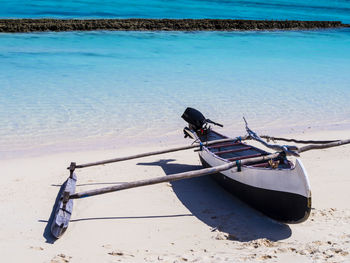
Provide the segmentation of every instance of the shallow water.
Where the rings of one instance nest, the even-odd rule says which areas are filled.
[[[335,30],[288,32],[212,32],[192,33],[170,32],[76,32],[20,34],[0,34],[0,135],[0,153],[3,157],[44,149],[51,152],[57,149],[93,147],[110,147],[144,138],[164,137],[181,139],[181,129],[185,124],[180,117],[186,106],[196,107],[213,120],[227,124],[227,131],[243,130],[242,115],[247,118],[252,128],[265,129],[281,129],[312,126],[348,125],[350,121],[350,30]]]
[[[311,127],[348,127],[350,123],[350,29],[335,30],[274,32],[134,32],[76,32],[54,33],[0,34],[0,158],[51,151],[109,148],[141,143],[148,140],[160,142],[181,140],[181,128],[185,125],[180,116],[187,106],[196,107],[209,117],[225,124],[224,131],[233,136],[244,133],[243,114],[248,120],[251,128],[269,132]],[[346,0],[330,1],[293,1],[281,0],[277,1],[193,0],[171,1],[158,0],[140,1],[111,0],[107,1],[85,0],[75,1],[59,0],[1,0],[0,18],[56,17],[61,18],[128,18],[133,17],[156,18],[226,18],[249,19],[339,20],[350,24],[350,2]]]
[[[135,0],[131,1],[125,0],[82,0],[78,1],[64,0],[6,0],[1,2],[0,17],[13,18],[23,17],[27,18],[40,17],[75,18],[136,18],[140,17],[145,18],[221,18],[244,19],[284,19],[307,20],[338,20],[346,23],[350,23],[350,2],[347,0],[335,0],[331,1],[325,0],[272,0],[268,1],[262,0],[182,0],[175,1],[163,0]]]

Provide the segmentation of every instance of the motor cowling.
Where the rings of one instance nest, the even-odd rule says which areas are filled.
[[[207,121],[203,114],[197,110],[193,108],[188,107],[185,111],[181,117],[188,123],[189,123],[191,128],[195,131],[202,129],[207,122]]]
[[[183,114],[182,117],[189,124],[189,128],[185,128],[193,131],[197,133],[198,134],[203,135],[207,133],[210,128],[211,127],[207,125],[208,123],[223,127],[223,125],[210,120],[211,119],[206,119],[202,113],[197,110],[193,108],[188,107]],[[189,136],[188,135],[188,134],[184,129],[185,137]]]

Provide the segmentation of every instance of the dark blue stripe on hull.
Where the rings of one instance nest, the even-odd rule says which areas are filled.
[[[240,199],[266,215],[278,221],[286,223],[299,223],[305,221],[309,216],[311,209],[311,198],[309,198],[296,194],[278,191],[263,189],[244,184],[234,180],[220,173],[213,175],[213,177],[220,185]],[[210,167],[203,158],[199,157],[204,167]]]

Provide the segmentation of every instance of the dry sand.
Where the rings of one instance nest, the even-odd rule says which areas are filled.
[[[71,223],[66,233],[57,242],[51,237],[47,223],[60,187],[68,175],[66,168],[70,161],[84,162],[148,151],[162,147],[133,148],[109,151],[69,153],[0,161],[2,184],[0,196],[0,253],[2,262],[259,262],[350,262],[350,173],[348,168],[350,157],[350,145],[335,148],[304,153],[301,158],[308,172],[313,193],[313,207],[311,217],[303,224],[287,225],[276,222],[261,214],[235,198],[223,190],[209,177],[204,177],[128,190],[74,201],[74,208]],[[120,163],[88,168],[77,171],[79,191],[106,186],[110,184],[142,179],[201,168],[197,155],[190,150]],[[297,135],[298,138],[350,138],[350,131],[309,132]]]

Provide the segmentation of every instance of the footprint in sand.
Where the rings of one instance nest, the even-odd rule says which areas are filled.
[[[108,252],[109,255],[114,256],[123,256],[134,257],[134,256],[133,254],[125,253],[119,250],[114,250],[110,252]]]
[[[31,249],[35,250],[40,251],[44,250],[44,248],[39,246],[39,247],[30,246],[30,250]]]
[[[53,263],[65,263],[69,262],[72,257],[65,255],[61,253],[61,254],[56,255],[50,262]]]

